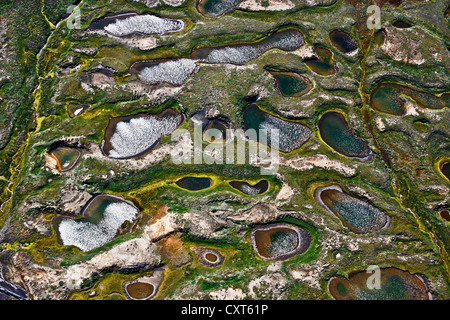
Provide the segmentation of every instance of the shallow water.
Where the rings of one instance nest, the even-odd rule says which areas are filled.
[[[148,113],[122,117],[111,118],[105,131],[105,135],[101,147],[103,154],[111,158],[120,159],[125,159],[140,156],[153,149],[158,143],[161,137],[171,135],[184,121],[184,116],[173,109],[168,108],[159,114],[148,114]]]
[[[450,180],[450,163],[449,161],[445,161],[440,165],[440,169],[443,175],[449,180]]]
[[[368,279],[372,274],[364,271],[350,275],[349,279],[337,278],[332,278],[329,282],[328,287],[330,292],[334,299],[339,300],[428,300],[429,298],[425,284],[416,276],[404,271],[394,268],[387,268],[385,269],[380,269],[380,289],[370,289],[367,285]],[[373,284],[370,278],[369,283]]]
[[[127,292],[130,296],[131,297],[135,299],[144,299],[151,296],[154,292],[154,286],[151,284],[143,282],[135,282],[127,285],[126,288]]]
[[[179,59],[152,61],[144,61],[136,63],[130,68],[130,74],[136,74],[137,76],[142,82],[154,85],[167,84],[175,86],[181,86],[198,68],[195,60],[183,58]]]
[[[320,134],[323,141],[336,151],[346,156],[361,159],[367,159],[372,153],[367,142],[352,131],[345,118],[342,114],[338,112],[331,111],[323,114],[318,123]]]
[[[208,261],[213,263],[217,261],[218,260],[217,256],[211,253],[207,253],[205,256],[205,257]]]
[[[440,96],[436,96],[430,93],[416,90],[405,85],[394,83],[381,83],[371,92],[370,104],[373,109],[381,112],[400,116],[405,114],[406,111],[404,107],[404,99],[409,99],[405,97],[403,99],[402,96],[407,96],[422,108],[437,109],[441,109],[450,106],[450,94],[445,93]]]
[[[81,155],[81,153],[78,149],[66,147],[60,147],[50,152],[50,156],[57,161],[57,170],[63,172],[68,171],[74,168],[74,167],[77,163]]]
[[[89,108],[91,106],[88,104],[81,104],[69,103],[67,107],[67,110],[69,117],[73,118],[81,114]]]
[[[394,22],[393,21],[392,25],[397,28],[411,28],[413,25],[410,23],[405,21],[399,20]]]
[[[208,142],[212,143],[213,142],[222,142],[226,141],[227,137],[226,133],[227,129],[227,125],[222,121],[217,119],[212,119],[214,120],[209,120],[203,131],[203,139]]]
[[[205,267],[212,268],[216,267],[224,263],[225,259],[225,255],[224,257],[218,250],[206,247],[202,247],[204,248],[200,248],[194,249],[196,255],[198,260],[199,264]]]
[[[281,227],[268,230],[260,230],[255,232],[255,241],[259,254],[267,258],[276,258],[282,255],[290,252],[295,250],[299,243],[299,238],[296,232],[290,229]]]
[[[275,79],[279,90],[282,95],[288,97],[298,97],[304,95],[312,89],[312,85],[310,81],[306,78],[297,74],[288,72],[270,72]]]
[[[325,76],[329,76],[335,74],[336,70],[332,56],[332,52],[329,49],[321,47],[315,47],[315,52],[318,58],[313,58],[304,60],[304,63],[314,72],[320,75]]]
[[[161,18],[150,14],[140,15],[133,13],[127,13],[103,18],[101,20],[93,22],[90,27],[90,31],[99,30],[103,30],[114,36],[121,37],[128,36],[134,34],[146,34],[144,35],[156,34],[163,35],[167,33],[180,31],[185,28],[185,24],[182,20],[178,19]]]
[[[443,220],[444,219],[446,221],[450,221],[450,210],[446,210],[448,209],[444,210],[441,210],[439,213],[439,214]]]
[[[383,212],[367,202],[354,197],[346,193],[338,186],[329,186],[331,187],[318,188],[316,191],[316,198],[323,207],[333,213],[342,221],[343,225],[349,228],[352,232],[360,234],[363,233],[368,233],[377,231],[388,226],[390,222],[390,218]]]
[[[104,245],[113,239],[121,226],[126,221],[132,222],[138,216],[138,209],[130,202],[116,196],[103,194],[95,197],[88,202],[82,212],[83,218],[75,220],[70,218],[61,217],[56,221],[59,239],[63,245],[75,245],[83,251],[88,251]]]
[[[379,30],[375,32],[374,37],[375,44],[378,46],[382,46],[384,44],[385,38],[385,32],[383,30]]]
[[[256,252],[262,258],[270,260],[285,260],[295,255],[304,253],[309,247],[311,243],[311,237],[307,231],[297,226],[283,223],[275,223],[273,224],[255,227],[250,234],[250,238]]]
[[[271,129],[279,130],[279,146],[278,150],[287,153],[300,148],[312,135],[312,130],[305,125],[292,121],[284,120],[265,112],[255,104],[252,104],[245,109],[243,114],[245,130],[252,129],[256,130],[257,138],[259,142],[263,136],[263,130],[267,130],[267,146],[273,146]]]

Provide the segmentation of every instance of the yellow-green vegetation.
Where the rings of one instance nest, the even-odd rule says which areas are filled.
[[[10,50],[0,56],[0,262],[10,265],[15,279],[22,279],[37,299],[60,297],[76,300],[124,300],[123,283],[164,270],[164,277],[154,299],[333,299],[326,285],[333,276],[347,278],[371,265],[423,275],[428,281],[428,291],[441,299],[450,299],[450,244],[449,225],[438,213],[450,207],[448,194],[450,149],[448,96],[450,59],[448,53],[448,1],[412,1],[396,7],[391,0],[383,4],[382,30],[367,30],[367,8],[373,1],[330,0],[318,5],[303,1],[282,2],[276,11],[270,1],[257,1],[260,8],[239,9],[236,3],[216,17],[207,16],[196,0],[183,0],[176,6],[165,0],[153,7],[145,0],[20,0],[0,3],[0,47]],[[280,123],[300,124],[310,129],[310,136],[292,152],[279,152],[280,164],[275,175],[262,175],[261,164],[250,164],[249,145],[245,144],[246,164],[173,163],[171,153],[178,144],[188,148],[191,142],[166,136],[150,151],[128,159],[110,159],[102,153],[101,145],[111,118],[149,113],[157,114],[172,107],[186,118],[177,130],[196,135],[193,116],[204,111],[205,119],[223,121],[225,127],[235,130],[246,127],[245,109],[253,105]],[[135,223],[120,225],[114,239],[86,253],[74,246],[59,245],[55,219],[82,219],[81,212],[91,198],[104,192],[132,202],[140,210]],[[346,193],[384,212],[392,220],[385,228],[362,234],[353,232],[314,198],[317,188],[338,185]],[[286,223],[305,229],[312,238],[307,250],[277,263],[260,258],[247,237],[253,229],[273,223]],[[134,34],[123,38],[90,28],[93,22],[123,12],[182,20],[186,27],[174,33]],[[337,112],[355,135],[367,142],[368,159],[357,159],[339,152],[325,142],[318,126],[324,114]],[[179,87],[163,81],[156,85],[144,84],[133,70],[146,62],[154,62],[171,61],[179,59],[194,61],[195,69]],[[254,48],[270,37],[291,29],[305,42],[294,50],[269,49],[242,65],[200,61],[213,49],[226,62],[227,54],[241,52],[242,58],[255,57]],[[55,170],[48,156],[60,147],[80,151],[81,156],[71,170]],[[203,248],[215,249],[225,258],[222,264],[210,268],[200,263],[194,251]],[[234,181],[253,186],[263,180],[268,182],[268,189],[258,194],[249,194],[229,184]],[[86,262],[100,255],[105,257],[114,249],[120,251],[100,270]],[[203,187],[186,188],[176,183],[185,178],[202,178],[210,182]],[[353,40],[349,52],[330,35],[338,30]],[[66,10],[73,4],[80,10],[80,28],[69,27],[74,14]],[[159,259],[152,268],[146,266],[148,249]],[[71,271],[80,266],[90,266],[85,279]],[[398,28],[400,18],[415,27]],[[76,288],[66,286],[66,281],[82,281]],[[176,77],[179,70],[170,70],[165,77]],[[46,272],[20,273],[41,268]],[[35,274],[49,277],[40,282]],[[202,149],[210,144],[202,140]],[[331,130],[338,126],[328,122]],[[274,75],[291,76],[277,79]]]

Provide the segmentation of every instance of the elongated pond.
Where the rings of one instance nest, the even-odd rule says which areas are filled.
[[[325,187],[320,187],[315,190],[315,198],[318,203],[328,211],[335,215],[340,219],[344,226],[348,227],[353,233],[367,233],[374,232],[387,227],[390,226],[391,219],[383,212],[366,201],[354,197],[344,192],[340,186],[336,185]]]
[[[419,106],[423,108],[436,109],[442,109],[450,106],[450,93],[444,93],[440,95],[436,95],[411,88],[407,86],[396,83],[386,82],[378,85],[371,93],[370,105],[373,109],[381,112],[400,116],[406,114],[405,103],[408,99],[414,101]]]
[[[380,269],[380,278],[379,287],[375,287],[376,283],[370,278],[374,274],[363,271],[350,275],[348,280],[343,278],[331,278],[328,284],[328,290],[335,300],[429,300],[430,297],[427,291],[427,287],[424,280],[419,276],[410,274],[409,272],[400,270],[395,268]]]
[[[197,10],[204,16],[212,18],[217,17],[224,14],[232,9],[244,0],[199,0],[197,4]]]
[[[354,133],[347,122],[344,115],[338,112],[330,111],[323,114],[319,120],[318,125],[322,140],[337,152],[351,158],[356,158],[362,160],[369,160],[373,157],[373,153],[366,141]]]
[[[158,143],[161,137],[168,136],[174,132],[183,122],[185,117],[174,109],[169,108],[158,114],[153,114],[145,113],[136,115],[113,118],[111,118],[105,131],[105,135],[101,145],[101,149],[104,155],[111,158],[120,159],[125,159],[140,156],[153,149]]]
[[[181,86],[198,68],[195,60],[183,58],[180,59],[145,61],[138,62],[132,65],[129,72],[131,74],[135,74],[142,82],[154,85],[168,84],[174,86]]]
[[[163,35],[167,33],[182,31],[185,27],[184,21],[180,19],[175,19],[163,18],[152,15],[151,14],[139,15],[135,13],[127,13],[106,17],[92,23],[89,30],[93,31],[98,30],[103,30],[114,36],[121,37],[128,36],[134,34],[142,34],[146,35],[155,34]]]
[[[254,59],[255,59],[267,51],[273,49],[277,49],[285,51],[292,51],[304,45],[304,41],[302,33],[296,29],[288,29],[276,32],[261,40],[253,43],[234,44],[214,47],[203,47],[195,49],[192,53],[192,58],[205,63],[225,63],[239,65],[243,65]]]

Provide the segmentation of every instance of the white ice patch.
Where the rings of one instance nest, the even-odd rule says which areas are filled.
[[[151,84],[155,84],[168,83],[172,85],[182,85],[190,76],[197,68],[196,61],[190,59],[183,58],[175,60],[171,60],[147,67],[142,70],[138,76],[141,81],[147,83]]]
[[[246,194],[251,195],[256,195],[260,193],[261,191],[260,189],[254,186],[250,186],[246,184],[242,184],[244,185],[241,185],[241,191]]]
[[[115,36],[126,36],[135,33],[147,34],[148,35],[153,34],[157,34],[162,35],[169,32],[175,32],[183,30],[185,26],[185,24],[182,20],[178,19],[174,19],[162,18],[156,16],[150,15],[137,15],[135,16],[131,16],[124,19],[120,19],[115,22],[108,25],[104,28],[105,31]]]
[[[134,118],[127,122],[119,122],[116,126],[115,131],[110,140],[112,148],[110,151],[108,156],[112,158],[127,158],[135,156],[148,150],[160,137],[169,135],[174,132],[177,128],[181,119],[181,115],[169,117],[159,118],[155,116],[142,117],[138,118]]]
[[[120,226],[126,221],[132,222],[137,216],[138,211],[135,207],[127,203],[119,203],[115,202],[108,205],[103,214],[103,218],[97,225],[90,222],[82,221],[77,221],[70,219],[63,220],[59,225],[59,232],[63,245],[75,245],[83,251],[88,251],[104,245],[113,239]]]
[[[255,59],[267,51],[276,48],[282,50],[293,50],[305,44],[302,36],[294,36],[286,37],[288,36],[275,40],[277,41],[270,41],[268,40],[264,43],[262,42],[251,45],[227,46],[226,47],[214,48],[203,61],[207,63],[226,63],[239,65],[243,65],[254,59]]]
[[[63,168],[68,168],[70,166],[71,162],[69,161],[68,161],[64,163],[62,167]]]

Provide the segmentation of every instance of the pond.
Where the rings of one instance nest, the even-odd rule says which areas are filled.
[[[130,69],[129,73],[137,75],[138,79],[143,82],[153,85],[157,85],[168,84],[174,86],[181,86],[198,68],[195,60],[184,58],[179,59],[144,61],[140,61],[133,64]]]
[[[233,44],[214,47],[201,47],[194,50],[191,55],[192,59],[198,60],[205,63],[223,63],[239,65],[244,65],[250,61],[255,59],[267,51],[274,49],[278,49],[284,51],[292,51],[304,45],[304,41],[302,33],[296,29],[287,29],[273,33],[268,37],[253,43],[247,43]]]
[[[404,105],[407,100],[413,100],[419,107],[433,109],[441,109],[450,106],[450,93],[444,93],[440,95],[436,95],[422,91],[420,91],[398,83],[385,82],[380,84],[371,92],[370,103],[372,109],[385,113],[400,116],[405,114],[406,112]]]
[[[245,181],[230,181],[229,184],[234,188],[240,191],[245,194],[250,195],[257,195],[262,194],[267,191],[269,186],[269,182],[266,180],[262,180],[257,183],[253,185],[252,185]]]
[[[316,73],[323,76],[328,76],[332,75],[336,73],[336,68],[334,63],[333,58],[332,52],[328,49],[323,47],[317,46],[315,50],[316,57],[305,59],[304,62],[307,66],[311,70]]]
[[[402,20],[396,20],[398,21],[394,21],[392,24],[394,27],[403,29],[406,28],[410,28],[414,26],[410,23],[406,21]]]
[[[126,286],[126,290],[130,297],[137,300],[145,299],[149,297],[153,294],[154,290],[154,286],[151,284],[143,282],[136,282],[130,284]]]
[[[450,181],[450,162],[448,161],[443,161],[439,166],[440,170],[445,177]]]
[[[73,118],[81,114],[89,108],[91,106],[88,104],[83,104],[69,103],[67,107],[67,111],[70,118]]]
[[[126,159],[141,156],[155,148],[158,144],[161,137],[169,136],[183,123],[185,119],[184,115],[179,113],[174,109],[169,108],[158,114],[154,114],[144,113],[135,115],[111,118],[105,132],[104,139],[101,145],[101,150],[105,156],[116,159]]]
[[[244,109],[243,117],[245,130],[252,129],[256,131],[256,135],[257,141],[272,147],[275,146],[273,142],[279,142],[278,150],[285,153],[288,153],[300,148],[303,144],[307,142],[312,135],[312,130],[307,126],[295,121],[285,120],[279,117],[266,112],[253,103]],[[272,141],[272,130],[278,130],[279,139]]]
[[[438,212],[440,217],[447,222],[449,222],[450,220],[450,209],[443,209]]]
[[[339,278],[331,278],[328,284],[328,290],[335,300],[428,300],[430,299],[425,282],[420,276],[410,274],[409,272],[400,270],[395,268],[380,269],[380,284],[379,289],[372,287],[372,283],[370,277],[374,275],[365,271],[358,272],[350,275],[349,279]],[[371,289],[367,284],[369,280]]]
[[[135,34],[149,35],[154,34],[163,35],[167,33],[182,31],[185,27],[184,21],[180,19],[161,18],[150,14],[140,15],[133,13],[127,13],[106,17],[92,23],[89,29],[90,31],[103,30],[109,34],[119,37],[123,37]]]
[[[199,264],[205,267],[211,268],[216,267],[224,263],[225,259],[225,258],[218,250],[206,247],[201,247],[203,248],[195,248],[194,250],[196,254]]]
[[[139,210],[133,203],[115,195],[106,194],[102,194],[92,198],[85,206],[81,212],[82,218],[78,219],[73,219],[69,217],[59,216],[53,221],[58,234],[58,242],[63,245],[73,245],[84,251],[89,251],[105,244],[113,240],[126,221],[131,223],[137,218]]]
[[[203,139],[208,142],[210,143],[219,142],[225,142],[227,139],[227,124],[223,121],[219,119],[211,119],[210,121],[209,119],[203,130]]]
[[[257,226],[251,232],[249,236],[250,241],[252,244],[256,253],[264,260],[285,260],[293,256],[303,254],[310,246],[312,240],[310,234],[304,229],[295,225],[284,223],[272,223],[272,224]]]
[[[50,157],[55,160],[56,164],[56,169],[61,172],[66,172],[73,169],[77,165],[79,160],[81,156],[81,151],[75,148],[67,147],[59,147],[49,153]]]
[[[183,177],[183,178],[175,182],[175,184],[184,189],[191,191],[197,191],[207,189],[211,187],[212,181],[210,178],[206,177]]]
[[[239,4],[245,0],[199,0],[197,4],[197,10],[203,15],[210,18],[218,17],[229,11],[235,7]]]
[[[123,292],[128,299],[133,300],[148,300],[156,296],[158,292],[162,282],[164,278],[164,274],[165,268],[158,268],[154,270],[152,275],[141,276],[133,280],[122,282],[122,288]]]
[[[354,133],[350,127],[344,115],[339,112],[333,111],[329,111],[322,115],[318,122],[318,126],[321,138],[328,145],[337,152],[351,158],[356,158],[365,161],[372,159],[373,153],[366,141]]]
[[[276,81],[277,88],[282,95],[286,97],[299,97],[304,95],[310,91],[313,87],[311,81],[305,77],[292,72],[270,72]]]
[[[332,43],[338,50],[345,54],[353,52],[358,49],[358,47],[354,39],[347,33],[343,31],[339,30],[335,30],[331,32],[329,36]]]
[[[353,232],[358,234],[374,232],[389,227],[391,219],[383,212],[366,201],[354,197],[344,192],[340,186],[336,185],[331,185],[333,186],[320,187],[315,190],[315,199],[325,209],[339,218],[344,226],[348,228]]]

